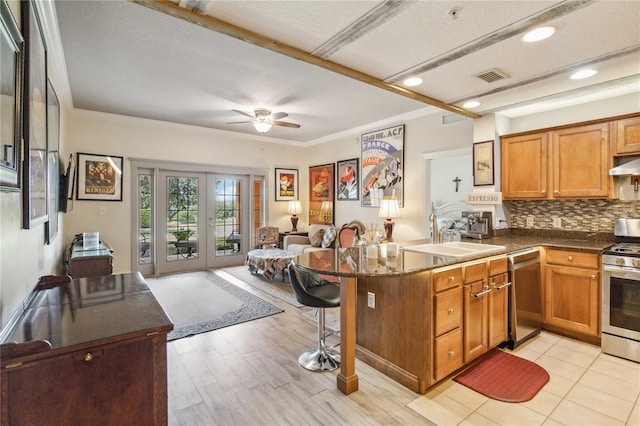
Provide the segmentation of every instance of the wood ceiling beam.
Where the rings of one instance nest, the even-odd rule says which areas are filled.
[[[479,118],[480,115],[470,111],[412,91],[400,86],[389,83],[362,72],[313,55],[307,52],[229,23],[220,20],[182,7],[168,0],[129,0],[133,2],[149,8],[246,42],[307,63],[311,64],[342,75],[414,100],[471,118]]]

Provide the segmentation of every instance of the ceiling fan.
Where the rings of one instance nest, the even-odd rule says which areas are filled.
[[[262,133],[266,133],[271,129],[272,125],[294,128],[300,128],[299,124],[281,121],[279,120],[288,116],[288,114],[284,112],[271,113],[270,109],[258,108],[254,110],[254,115],[238,110],[232,110],[234,111],[251,118],[252,120],[229,122],[225,123],[228,124],[252,123],[257,130]]]

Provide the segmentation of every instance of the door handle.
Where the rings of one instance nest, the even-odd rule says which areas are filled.
[[[477,298],[481,297],[491,292],[491,289],[487,289],[487,290],[482,291],[478,293],[472,293],[473,296]]]

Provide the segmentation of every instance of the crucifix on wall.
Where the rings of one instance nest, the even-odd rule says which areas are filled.
[[[453,180],[451,181],[455,183],[455,192],[458,192],[459,190],[459,183],[463,180],[456,176],[457,177]]]

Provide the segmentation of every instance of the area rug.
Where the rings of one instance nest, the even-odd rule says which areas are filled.
[[[490,398],[506,402],[523,402],[531,400],[549,380],[549,374],[545,369],[530,361],[507,353],[494,348],[486,357],[458,375],[453,380],[465,386]]]
[[[169,341],[230,326],[283,312],[283,310],[232,284],[210,271],[193,272],[146,279],[151,290],[174,324],[174,330],[169,333],[168,337]]]
[[[271,280],[266,279],[259,275],[251,273],[246,265],[241,266],[222,268],[217,271],[225,272],[239,279],[254,288],[264,292],[281,300],[295,307],[301,307],[304,306],[297,301],[293,289],[287,278],[283,283],[280,275]]]

